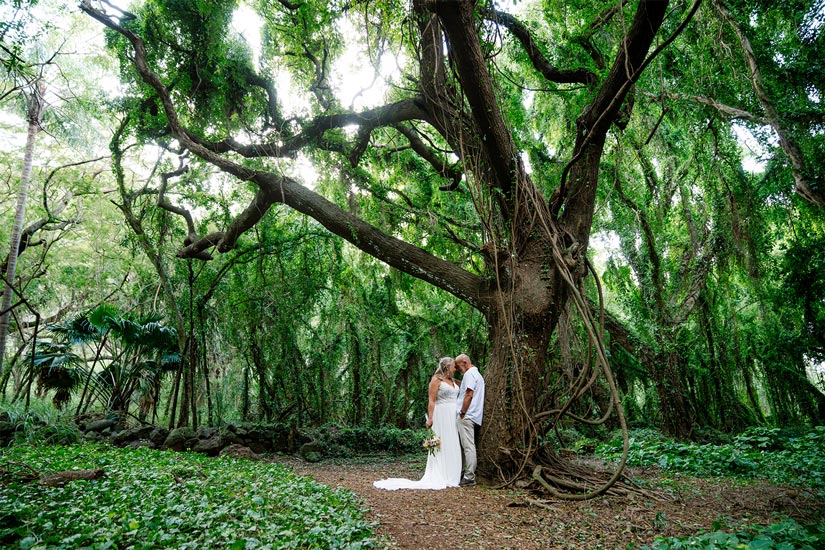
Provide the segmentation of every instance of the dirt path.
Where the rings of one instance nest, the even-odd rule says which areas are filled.
[[[709,529],[721,515],[753,523],[768,524],[777,521],[774,514],[780,513],[803,519],[811,519],[825,510],[822,502],[814,502],[806,492],[762,483],[750,484],[728,479],[707,479],[670,476],[664,478],[638,472],[674,497],[667,501],[620,498],[602,498],[587,502],[547,501],[541,506],[527,502],[535,497],[524,491],[481,486],[433,491],[408,490],[386,491],[374,489],[372,481],[387,477],[406,477],[417,480],[425,470],[423,461],[414,462],[334,463],[328,462],[313,464],[294,459],[282,461],[299,473],[331,486],[348,488],[364,499],[373,519],[379,522],[378,534],[386,538],[390,547],[400,549],[444,548],[465,549],[624,549],[628,543],[648,544],[657,536],[682,536]]]

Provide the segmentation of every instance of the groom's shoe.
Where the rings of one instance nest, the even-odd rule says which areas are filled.
[[[465,487],[474,486],[477,484],[476,483],[475,479],[469,479],[465,477],[462,477],[459,484],[460,487]]]

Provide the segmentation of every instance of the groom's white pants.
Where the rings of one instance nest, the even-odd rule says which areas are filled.
[[[465,418],[458,418],[458,428],[460,443],[463,453],[464,460],[463,477],[468,480],[475,480],[475,474],[477,462],[475,439],[475,424],[472,420]]]

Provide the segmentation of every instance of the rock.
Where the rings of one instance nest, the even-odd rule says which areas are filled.
[[[111,430],[117,423],[117,418],[106,418],[99,420],[90,422],[85,426],[85,431],[90,432],[102,432],[107,429]]]
[[[197,437],[200,439],[208,439],[213,437],[217,434],[218,430],[212,427],[200,427],[197,432]]]
[[[294,427],[290,427],[283,425],[278,426],[273,426],[271,434],[272,448],[273,451],[293,452],[297,449],[298,443],[302,443],[304,442],[299,440],[299,435],[297,431]]]
[[[261,460],[260,456],[247,447],[237,444],[231,444],[221,450],[219,454],[220,458],[226,456],[233,458],[256,460]]]
[[[147,439],[137,439],[139,440],[134,440],[128,443],[126,447],[134,449],[140,448],[144,447],[152,449],[156,449],[157,445],[151,441]]]
[[[211,456],[218,456],[219,452],[224,446],[219,436],[213,436],[206,439],[198,439],[196,443],[191,448],[192,451],[202,453]]]
[[[150,425],[144,425],[119,432],[110,437],[111,443],[118,446],[124,446],[135,440],[148,439],[154,428]]]
[[[5,446],[13,439],[16,428],[15,424],[14,424],[9,421],[0,420],[0,445]]]
[[[322,460],[322,456],[320,453],[312,451],[314,452],[312,452],[307,453],[304,457],[304,458],[307,462],[314,463],[320,462]]]
[[[310,441],[310,442],[303,444],[299,449],[300,456],[309,462],[317,462],[321,460],[323,448],[320,444],[314,441]]]
[[[246,426],[242,429],[245,435],[241,436],[241,432],[237,432],[240,442],[257,453],[261,453],[270,451],[272,447],[272,438],[270,433],[262,427],[254,426]]]
[[[162,446],[169,434],[169,430],[164,428],[155,428],[149,435],[149,439],[155,446],[160,447]]]
[[[173,450],[178,452],[190,449],[198,442],[195,432],[190,427],[174,428],[166,438],[161,448]]]
[[[224,447],[231,445],[237,444],[241,444],[242,442],[231,428],[231,426],[226,427],[222,427],[218,432]]]

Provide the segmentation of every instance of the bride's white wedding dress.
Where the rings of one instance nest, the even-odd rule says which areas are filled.
[[[456,401],[459,391],[459,385],[452,386],[441,380],[438,391],[433,416],[433,430],[441,439],[440,449],[429,455],[424,475],[419,481],[401,478],[390,478],[376,481],[372,484],[377,488],[389,490],[404,489],[431,489],[435,490],[458,486],[461,477],[462,459],[456,419]]]

